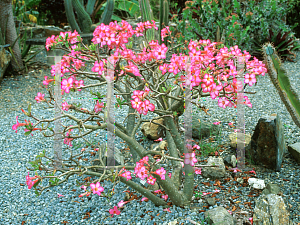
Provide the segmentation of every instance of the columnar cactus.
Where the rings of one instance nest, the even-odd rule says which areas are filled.
[[[153,14],[149,0],[139,0],[139,2],[142,18],[143,22],[150,21],[150,22],[155,19],[154,18]],[[149,43],[152,40],[156,40],[155,35],[155,30],[153,29],[149,29],[151,30],[148,30],[146,36]]]
[[[262,48],[264,59],[264,63],[266,64],[270,78],[273,84],[276,88],[279,94],[282,101],[285,105],[293,120],[296,125],[300,128],[300,103],[298,95],[292,87],[289,80],[287,72],[282,66],[281,61],[275,48],[271,43],[267,43],[262,46]]]
[[[169,25],[169,1],[167,0],[160,0],[160,12],[159,21],[159,42],[160,46],[162,44],[161,35],[161,31],[164,27]],[[167,45],[167,41],[166,40],[164,41],[165,45]]]
[[[84,6],[80,0],[64,0],[64,4],[68,21],[71,27],[72,31],[76,30],[79,34],[82,33],[89,33],[93,31],[92,28],[92,22],[91,17],[90,17],[93,12],[94,6],[96,1],[94,0],[89,0],[85,10]],[[105,9],[103,13],[99,24],[103,23],[107,25],[111,22],[111,18],[113,13],[114,7],[114,0],[108,0]],[[74,13],[74,9],[75,9],[78,19],[78,24],[76,21]]]

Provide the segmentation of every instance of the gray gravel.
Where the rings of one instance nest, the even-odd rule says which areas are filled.
[[[32,74],[27,77],[21,76],[16,80],[10,77],[5,77],[0,87],[0,165],[0,182],[3,187],[0,191],[0,224],[21,224],[23,220],[28,224],[61,224],[66,221],[70,224],[155,224],[165,224],[176,219],[180,223],[188,224],[187,217],[197,222],[203,220],[203,213],[186,208],[174,207],[170,209],[171,213],[163,211],[161,207],[155,207],[152,202],[142,202],[135,200],[127,204],[119,216],[115,215],[111,220],[109,210],[125,197],[124,190],[131,190],[121,183],[115,187],[115,194],[109,199],[92,194],[89,201],[86,197],[78,198],[83,190],[76,186],[76,180],[82,179],[78,176],[71,177],[68,182],[60,186],[52,188],[42,193],[41,197],[36,197],[33,190],[28,190],[25,180],[28,171],[25,167],[32,168],[28,162],[34,160],[36,156],[45,149],[47,154],[52,157],[53,138],[45,138],[38,132],[33,132],[33,136],[24,136],[24,130],[19,128],[17,134],[12,129],[12,125],[16,123],[16,116],[19,116],[18,121],[23,122],[27,117],[21,112],[20,108],[27,110],[27,101],[32,103],[32,114],[39,118],[51,119],[55,117],[53,111],[42,109],[46,105],[41,103],[37,104],[34,98],[38,92],[46,93],[42,87],[34,84],[43,80],[43,76],[39,75],[35,78]],[[274,113],[278,114],[286,126],[284,130],[287,144],[292,144],[300,141],[300,129],[295,125],[270,80],[267,74],[259,78],[257,86],[247,87],[246,91],[256,91],[256,95],[248,95],[253,107],[245,106],[246,133],[252,133],[260,117]],[[222,121],[223,132],[221,137],[223,142],[228,142],[228,134],[234,131],[226,125],[236,117],[236,109],[232,108],[223,109],[217,106],[217,101],[207,98],[204,104],[209,110],[211,117],[193,107],[193,112],[202,120],[212,122]],[[297,51],[297,63],[288,62],[284,63],[291,76],[290,81],[299,94],[300,74],[298,70],[300,55]],[[115,111],[116,121],[122,123],[128,107]],[[104,181],[102,185],[105,193],[113,187],[110,181]],[[120,149],[126,147],[117,136],[114,145]],[[82,107],[92,109],[93,105],[92,101],[82,101]],[[64,154],[69,155],[69,149],[63,144]],[[88,135],[87,140],[93,139],[99,141],[94,135]],[[99,137],[105,137],[106,131],[99,131]],[[142,134],[139,129],[136,139],[142,138]],[[89,154],[87,150],[82,158],[87,158]],[[145,118],[153,117],[151,111]],[[64,195],[65,197],[58,198],[57,193]],[[294,217],[295,222],[300,222],[298,217]],[[74,113],[75,117],[79,118],[80,114]],[[47,185],[47,181],[43,181],[43,186]],[[90,216],[84,219],[88,211]],[[35,176],[31,170],[30,177]],[[183,117],[180,117],[180,122],[183,123]],[[86,164],[82,159],[79,163]],[[47,77],[51,77],[49,70]],[[195,175],[200,179],[202,175]],[[29,120],[35,124],[34,119]],[[90,98],[90,93],[85,96]],[[300,214],[298,210],[295,215]],[[42,175],[42,171],[37,172]],[[295,203],[299,204],[299,199]],[[16,110],[7,110],[12,108]],[[145,215],[142,219],[141,215]]]

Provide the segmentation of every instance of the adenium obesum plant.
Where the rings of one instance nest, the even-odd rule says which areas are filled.
[[[61,61],[61,76],[66,78],[61,82],[62,95],[67,94],[71,91],[81,91],[91,86],[84,86],[84,80],[76,80],[77,76],[92,78],[101,82],[92,86],[100,86],[107,83],[110,92],[110,82],[117,82],[123,78],[126,82],[126,90],[122,90],[117,84],[114,88],[118,91],[118,95],[124,97],[127,102],[121,104],[129,106],[127,127],[115,122],[115,135],[121,138],[130,146],[130,150],[136,153],[139,158],[134,169],[135,176],[142,180],[147,179],[148,184],[153,185],[157,182],[161,185],[165,193],[161,192],[154,193],[131,181],[131,174],[132,166],[114,167],[114,169],[122,169],[119,173],[106,170],[105,166],[83,166],[73,158],[71,159],[77,163],[72,165],[64,164],[64,169],[60,168],[52,169],[63,173],[55,177],[68,176],[74,174],[89,175],[99,177],[96,181],[88,182],[83,186],[85,190],[89,183],[93,193],[100,196],[104,189],[99,183],[105,179],[117,179],[139,192],[158,206],[166,206],[167,199],[177,206],[184,206],[191,202],[194,185],[194,172],[201,175],[201,165],[196,165],[197,161],[193,150],[200,149],[197,145],[185,147],[173,120],[173,113],[184,100],[184,96],[182,96],[183,86],[190,86],[194,93],[200,97],[211,96],[212,100],[219,97],[218,102],[219,108],[236,107],[236,93],[242,89],[243,84],[234,77],[238,74],[233,59],[237,57],[244,57],[247,68],[244,83],[252,86],[256,81],[256,76],[267,72],[265,66],[254,57],[254,61],[248,61],[251,56],[245,50],[243,55],[238,47],[216,49],[216,43],[212,43],[208,40],[190,41],[187,47],[190,51],[188,56],[172,54],[173,48],[169,48],[153,40],[149,42],[145,39],[146,46],[140,52],[131,50],[129,40],[133,35],[145,37],[146,29],[158,29],[153,22],[139,23],[135,31],[126,21],[122,21],[120,26],[115,20],[107,26],[102,24],[95,29],[92,40],[93,44],[88,47],[81,43],[74,45],[81,40],[77,32],[65,32],[47,39],[46,48],[55,47],[61,44],[65,45],[69,54],[65,55]],[[82,125],[64,127],[63,133],[67,133],[63,142],[71,147],[72,140],[83,137],[95,130],[107,128],[108,109],[97,94],[98,99],[93,110],[79,108],[66,102],[62,103],[62,117],[67,117]],[[169,146],[166,152],[152,151],[146,151],[136,140],[134,134],[141,124],[141,117],[136,125],[135,118],[135,110],[140,114],[147,115],[149,110],[164,118],[165,125],[161,125],[166,129],[166,137]],[[43,131],[48,128],[34,128],[38,123],[50,121],[38,119],[32,115],[30,106],[27,112],[21,111],[26,115],[35,119],[39,122],[33,126],[27,122],[14,124],[12,129],[16,131],[19,126],[26,126],[28,134],[37,129]],[[89,118],[84,122],[65,112],[70,109],[87,114]],[[49,105],[54,98],[49,88],[50,101],[45,100],[45,94],[38,93],[35,99],[38,103],[45,102]],[[159,165],[165,160],[174,160],[173,174]],[[184,190],[178,190],[181,183],[179,176],[183,167],[185,168]],[[177,86],[167,91],[164,85],[168,79],[176,79],[173,83]],[[114,77],[107,76],[109,64],[113,58],[114,64]],[[93,67],[91,72],[82,71],[86,63],[92,63]],[[46,87],[56,79],[48,79],[46,75],[43,83]],[[98,125],[84,124],[85,133],[81,134],[81,127],[87,120]],[[100,168],[105,170],[106,175],[90,170],[94,168]],[[70,132],[78,128],[81,136],[71,136]],[[35,188],[40,191],[63,182],[58,180],[51,185],[41,189]],[[169,34],[168,27],[162,30],[162,38]],[[252,107],[249,99],[245,95],[245,104]],[[37,166],[41,171],[45,168],[40,161]],[[55,76],[56,65],[52,67],[51,75]],[[111,210],[111,214],[119,214],[118,210],[115,208]],[[162,159],[154,160],[153,155],[161,155]],[[32,179],[28,178],[28,187],[32,188]],[[78,197],[87,196],[92,192],[85,192]],[[36,179],[52,178],[55,176],[44,176]],[[104,51],[100,56],[99,44]],[[107,105],[111,102],[110,96],[107,97]],[[158,193],[163,194],[160,198],[154,195]],[[99,113],[104,113],[104,117],[100,116]],[[170,105],[166,100],[172,100]],[[44,133],[44,137],[51,137]],[[177,148],[181,154],[179,158]]]

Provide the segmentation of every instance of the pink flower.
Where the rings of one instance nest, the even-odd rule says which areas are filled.
[[[38,103],[43,102],[41,101],[46,101],[44,98],[45,94],[41,94],[40,91],[37,96],[36,95],[35,99],[37,102]]]
[[[157,169],[155,173],[160,176],[162,180],[165,180],[165,175],[164,175],[166,172],[162,166],[161,169]]]
[[[221,121],[219,121],[217,122],[212,123],[215,125],[219,125]]]
[[[155,191],[153,192],[155,193],[160,193],[162,191],[159,189]]]
[[[97,102],[94,108],[94,110],[96,113],[102,111],[103,106],[104,108],[104,104],[102,101],[99,105],[99,100],[97,100]]]
[[[66,197],[62,195],[58,193],[56,193],[58,194],[58,198],[61,197]]]
[[[148,199],[147,197],[144,197],[140,200],[143,201],[144,201]]]
[[[121,207],[125,204],[129,202],[129,201],[124,202],[122,199],[118,204],[119,209]]]
[[[156,178],[155,178],[151,176],[149,176],[147,180],[147,183],[153,185],[155,184]]]
[[[69,77],[67,81],[67,79],[63,79],[62,83],[61,81],[61,86],[63,87],[61,87],[66,93],[70,93],[69,92],[72,87],[74,82],[74,78],[73,77]]]
[[[253,173],[256,175],[256,172],[253,170],[252,170],[248,172]]]
[[[86,192],[84,193],[79,195],[79,197],[82,197],[86,195],[87,196],[91,195],[90,194],[90,192]]]
[[[38,180],[39,180],[37,176],[31,177],[29,177],[29,171],[28,174],[26,177],[26,184],[28,187],[28,189],[31,189],[36,182],[38,182]]]
[[[62,110],[67,111],[69,110],[70,107],[71,106],[66,103],[68,102],[64,102],[63,104],[62,102]]]
[[[253,217],[249,218],[249,219],[252,225],[253,223]]]
[[[168,195],[162,195],[162,198],[166,200],[165,201],[168,199]]]
[[[109,213],[112,214],[112,218],[114,214],[119,215],[120,213],[120,212],[117,208],[117,206],[114,206],[114,208],[109,210]]]
[[[195,148],[199,150],[200,148],[200,146],[196,145],[195,146],[194,144],[193,149]]]
[[[201,168],[199,169],[195,169],[195,173],[197,174],[201,174]]]
[[[96,184],[92,183],[91,182],[90,186],[93,191],[93,194],[98,194],[99,196],[102,194],[100,193],[104,191],[104,188],[100,186],[100,184],[98,181]]]
[[[163,209],[163,211],[167,211],[171,213],[170,208],[165,208],[167,209]]]
[[[197,161],[196,157],[195,159],[194,156],[195,158],[195,153],[186,153],[185,155],[185,159],[184,163],[187,164],[191,164],[189,165],[194,166],[194,163],[198,162]]]
[[[131,172],[129,171],[124,172],[126,173],[121,174],[121,176],[126,178],[128,182],[129,179],[132,179],[131,174]]]
[[[87,186],[82,185],[81,188],[85,190],[86,191]]]

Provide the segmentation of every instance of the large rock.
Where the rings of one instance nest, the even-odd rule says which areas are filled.
[[[209,224],[227,225],[235,225],[237,224],[237,220],[230,215],[230,214],[224,207],[220,206],[213,209],[209,210],[204,213],[205,219]]]
[[[200,121],[200,123],[197,117],[192,117],[192,137],[195,139],[205,138],[218,135],[220,132],[219,125],[214,125],[216,124]]]
[[[150,122],[144,122],[142,126],[141,131],[145,137],[149,138],[147,139],[156,140],[160,138],[160,137],[164,138],[165,137],[164,130],[165,130],[162,126],[151,123],[151,127],[150,124]],[[155,119],[152,121],[163,125],[164,119],[162,118],[158,119]]]
[[[244,137],[245,142],[245,147],[250,143],[251,139],[251,135],[249,134],[245,134],[245,135],[241,133],[238,133],[234,132],[234,133],[229,134],[230,144],[231,147],[235,149],[237,148],[237,143],[241,143],[242,141],[243,135]]]
[[[280,187],[276,184],[268,183],[265,188],[262,192],[262,194],[267,195],[269,194],[273,194],[278,195],[276,194],[280,193]]]
[[[293,225],[293,223],[290,219],[289,217],[289,213],[282,197],[275,194],[266,194],[268,195],[261,194],[255,202],[255,205],[253,219],[253,224],[266,224],[275,225],[280,224],[289,225]]]
[[[60,35],[60,32],[66,32],[65,30],[58,27],[52,26],[46,26],[38,25],[34,27],[21,27],[20,29],[21,39],[25,33],[25,28],[27,32],[27,39],[31,39],[29,38],[35,39],[47,37],[46,38],[53,36],[52,35],[58,36],[56,35]],[[32,32],[32,36],[31,38],[31,34]]]
[[[5,72],[11,60],[12,56],[10,52],[6,50],[5,50],[4,46],[1,46],[0,44],[0,84],[3,79]]]
[[[296,142],[298,143],[295,143],[291,145],[288,146],[288,150],[289,152],[293,157],[298,164],[300,164],[300,142]]]
[[[281,165],[283,160],[284,153],[286,153],[287,149],[284,137],[284,129],[281,122],[279,117],[274,115],[264,118],[260,118],[253,134],[250,142],[248,146],[246,146],[245,151],[246,158],[250,158],[258,165],[260,164],[265,166],[270,169],[276,170],[278,173],[281,169]]]
[[[219,157],[218,158],[214,157],[209,157],[207,160],[207,165],[212,165],[214,164],[220,167],[206,167],[202,168],[201,173],[201,175],[205,178],[209,178],[213,180],[224,178],[226,174],[225,167],[224,163],[223,158]]]

